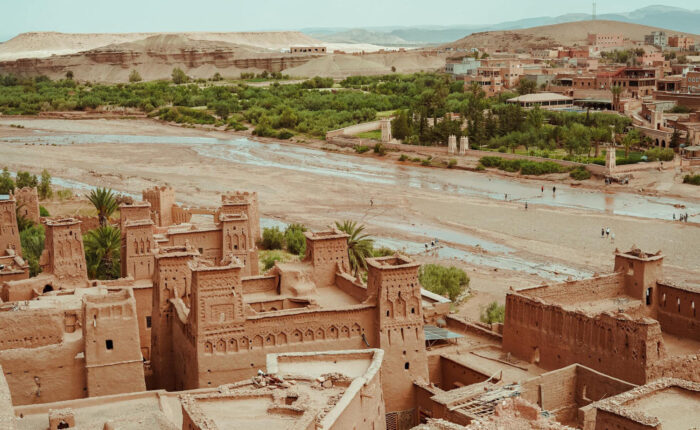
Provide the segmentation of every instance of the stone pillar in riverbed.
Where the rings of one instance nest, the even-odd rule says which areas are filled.
[[[448,138],[448,155],[452,155],[456,154],[457,150],[457,143],[456,136],[451,134]]]
[[[391,124],[391,120],[389,119],[381,119],[380,121],[381,137],[381,142],[384,143],[388,143],[392,141]]]
[[[614,145],[611,145],[607,147],[606,156],[606,162],[605,164],[607,173],[611,175],[616,167],[616,150]]]
[[[465,155],[467,150],[469,149],[469,140],[468,136],[462,136],[460,139],[459,151],[459,155]]]

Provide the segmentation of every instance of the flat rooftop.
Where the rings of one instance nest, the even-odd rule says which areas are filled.
[[[624,404],[624,406],[638,413],[658,418],[663,429],[689,429],[694,427],[700,425],[700,392],[687,390],[680,387],[672,386],[652,393]]]

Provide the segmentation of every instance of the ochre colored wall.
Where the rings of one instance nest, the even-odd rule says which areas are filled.
[[[608,411],[598,410],[596,416],[596,423],[595,430],[660,430],[661,426],[648,426],[624,417],[607,412]]]
[[[506,320],[503,337],[503,349],[521,358],[538,364],[546,369],[556,369],[574,363],[578,363],[624,380],[639,384],[645,383],[647,376],[647,370],[652,363],[664,356],[663,344],[660,327],[657,322],[641,322],[603,314],[592,318],[582,313],[567,311],[556,305],[549,305],[534,299],[510,292],[506,299]]]
[[[700,341],[700,293],[658,283],[657,286],[657,318],[663,331],[682,337]]]
[[[15,405],[44,403],[86,397],[86,384],[85,361],[78,356],[83,350],[83,342],[79,332],[64,334],[64,312],[52,309],[17,312],[0,312],[0,362],[12,394],[13,402]]]
[[[486,381],[490,376],[468,367],[447,357],[442,356],[440,360],[440,366],[441,380],[440,387],[444,390],[452,390],[452,389],[477,383]]]
[[[376,347],[377,343],[374,334],[374,307],[360,306],[357,310],[302,312],[297,314],[260,316],[247,319],[242,330],[203,337],[197,346],[199,351],[198,356],[199,380],[195,386],[186,386],[185,388],[211,387],[244,379],[254,376],[258,369],[264,370],[266,363],[266,355],[271,353],[342,350],[349,349],[363,349],[367,347],[362,338],[363,332],[371,347]],[[211,344],[211,353],[207,352],[206,342]],[[179,348],[178,343],[174,340],[175,349]]]

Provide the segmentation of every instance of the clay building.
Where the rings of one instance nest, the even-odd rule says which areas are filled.
[[[46,236],[44,249],[39,261],[42,271],[38,276],[26,279],[5,282],[1,285],[0,298],[6,302],[29,300],[41,294],[61,290],[68,290],[89,286],[85,258],[79,220],[71,218],[62,218],[60,219],[49,219],[44,222]]]
[[[37,224],[40,224],[40,214],[38,193],[36,187],[26,187],[15,189],[14,193],[19,215]]]
[[[699,291],[663,281],[663,256],[634,250],[615,254],[615,272],[583,280],[511,290],[506,297],[506,323],[487,325],[449,314],[450,301],[420,289],[417,262],[400,255],[369,259],[366,283],[349,271],[347,235],[337,230],[306,232],[306,255],[299,261],[279,262],[263,275],[259,273],[256,243],[260,236],[257,194],[243,192],[224,194],[219,208],[181,208],[168,188],[155,188],[143,194],[151,200],[121,206],[123,278],[112,281],[88,281],[78,220],[68,218],[44,220],[47,237],[41,261],[44,273],[32,279],[3,281],[0,308],[0,423],[9,428],[153,428],[174,429],[257,428],[262,424],[301,429],[407,429],[421,423],[438,428],[477,428],[485,422],[506,428],[660,428],[676,421],[663,411],[646,414],[648,395],[662,403],[675,398],[685,411],[697,405],[700,342]],[[1,239],[12,244],[17,220],[5,214]],[[14,418],[1,411],[11,395]],[[196,220],[172,215],[176,212],[198,215]]]
[[[278,263],[266,276],[242,276],[243,264],[232,255],[219,266],[213,266],[196,257],[197,253],[186,248],[164,248],[157,257],[154,284],[152,364],[156,383],[166,388],[178,390],[211,387],[250,376],[251,370],[260,367],[267,353],[335,350],[381,347],[386,354],[382,372],[387,412],[392,414],[387,419],[413,421],[413,380],[427,378],[420,286],[417,280],[418,264],[403,257],[387,257],[370,260],[367,286],[350,275],[347,254],[347,235],[336,231],[307,233],[307,255],[300,263]]]
[[[143,365],[139,345],[134,296],[129,289],[110,290],[106,288],[80,288],[70,292],[44,294],[33,300],[0,304],[0,364],[3,368],[15,405],[42,403],[119,393],[145,390]]]
[[[0,286],[6,281],[26,279],[29,277],[29,272],[28,265],[22,258],[22,253],[19,234],[16,217],[16,203],[12,195],[0,195]]]
[[[325,46],[291,46],[290,49],[290,53],[295,54],[326,54],[327,50]]]
[[[662,376],[671,376],[700,382],[700,367],[692,355],[700,349],[700,316],[696,309],[700,304],[700,292],[690,287],[678,286],[662,280],[663,256],[634,250],[626,253],[618,252],[615,257],[615,272],[580,281],[532,287],[509,292],[506,299],[506,320],[503,333],[503,348],[515,356],[548,369],[556,369],[576,362],[617,378],[637,384],[642,384]]]
[[[677,48],[682,51],[692,50],[695,44],[695,42],[693,38],[680,35],[674,35],[668,37],[668,46],[670,47]]]
[[[612,34],[614,33],[588,33],[587,38],[588,44],[596,48],[605,48],[623,46],[624,44],[624,36],[620,33]]]
[[[337,430],[354,429],[385,429],[381,371],[384,354],[380,348],[314,353],[269,354],[258,376],[216,387],[182,392],[168,392],[161,390],[104,396],[54,403],[13,407],[3,378],[0,374],[0,424],[4,430],[83,429],[87,430],[118,429],[206,430],[221,429],[253,430],[265,425],[276,428]]]

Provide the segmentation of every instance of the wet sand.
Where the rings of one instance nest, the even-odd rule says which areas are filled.
[[[225,142],[210,142],[211,138],[230,140],[236,137],[230,133],[176,127],[148,120],[49,120],[0,117],[0,136],[2,152],[0,166],[37,172],[47,167],[55,177],[93,186],[106,186],[138,196],[143,188],[166,184],[175,187],[179,201],[187,205],[216,206],[221,192],[231,190],[258,191],[262,217],[288,222],[302,222],[317,230],[346,217],[365,223],[369,232],[411,250],[436,236],[445,247],[436,256],[420,255],[420,260],[450,262],[467,270],[477,293],[462,309],[470,314],[493,298],[501,301],[507,289],[573,276],[611,271],[614,250],[637,246],[651,252],[661,249],[665,255],[666,276],[676,281],[700,285],[700,256],[697,252],[700,235],[699,224],[657,219],[673,207],[665,202],[666,197],[690,206],[691,220],[699,219],[696,209],[700,203],[700,190],[677,183],[677,177],[667,172],[643,175],[637,180],[660,197],[640,201],[638,195],[597,189],[592,180],[586,191],[557,184],[557,196],[551,196],[551,183],[545,183],[547,196],[540,196],[540,181],[498,175],[400,165],[390,158],[345,156],[342,151],[323,157],[313,147],[281,143],[232,147]],[[82,133],[94,135],[125,135],[153,136],[145,142],[122,142],[91,135],[81,140]],[[25,142],[50,141],[58,136],[80,140],[53,145],[25,145]],[[600,228],[609,226],[615,234],[615,241],[600,238]],[[515,190],[516,195],[506,202],[499,198],[503,186]],[[186,137],[179,145],[164,137]],[[636,211],[645,217],[625,215],[626,210]],[[10,128],[8,124],[23,124],[25,129]],[[646,204],[652,209],[652,214],[644,214]],[[523,198],[531,202],[525,211]]]

